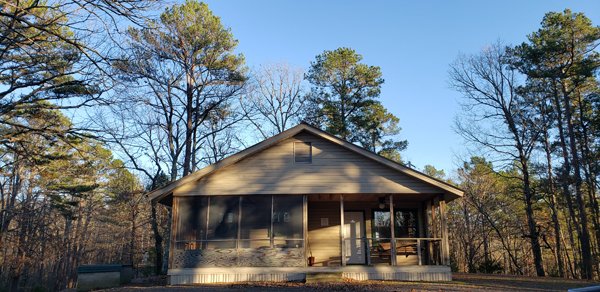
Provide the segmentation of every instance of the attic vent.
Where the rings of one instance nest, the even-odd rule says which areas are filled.
[[[297,163],[312,163],[312,147],[311,142],[295,142],[294,145],[294,162]]]

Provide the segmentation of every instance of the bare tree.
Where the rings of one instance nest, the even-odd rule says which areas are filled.
[[[299,122],[303,113],[306,96],[304,90],[304,68],[291,64],[286,61],[276,62],[268,61],[259,67],[254,80],[250,85],[248,92],[248,99],[242,103],[242,107],[248,115],[250,121],[265,139],[282,132]]]
[[[517,93],[518,79],[516,70],[509,68],[507,61],[506,47],[499,41],[494,44],[484,47],[480,53],[472,55],[459,55],[458,59],[450,66],[450,86],[463,94],[463,115],[456,120],[455,130],[467,140],[479,146],[483,146],[494,155],[511,163],[517,160],[520,172],[519,178],[522,182],[522,198],[526,205],[528,228],[527,236],[530,240],[537,276],[545,276],[537,226],[534,215],[533,204],[534,192],[531,187],[530,166],[530,159],[539,135],[531,125],[536,122],[531,120],[522,99]]]

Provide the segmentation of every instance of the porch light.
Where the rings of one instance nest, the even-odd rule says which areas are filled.
[[[384,203],[380,203],[379,206],[380,209],[384,209],[385,208],[385,204]]]

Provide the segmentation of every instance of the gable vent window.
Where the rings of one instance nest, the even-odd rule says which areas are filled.
[[[294,145],[294,162],[297,163],[312,163],[312,146],[311,142],[295,142]]]

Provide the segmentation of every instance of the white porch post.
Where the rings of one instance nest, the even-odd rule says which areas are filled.
[[[390,249],[391,253],[391,263],[392,267],[397,265],[397,254],[396,245],[395,234],[394,225],[395,221],[394,216],[393,199],[393,195],[389,195],[390,206],[391,236]]]
[[[443,257],[444,264],[449,266],[450,264],[449,244],[448,239],[447,220],[445,195],[441,193],[439,204],[441,219],[442,227],[443,245],[442,247],[444,258]]]
[[[342,266],[346,266],[346,259],[345,255],[346,255],[345,247],[344,226],[344,209],[343,194],[340,194],[340,240],[341,244],[340,248],[341,254],[341,264]]]

